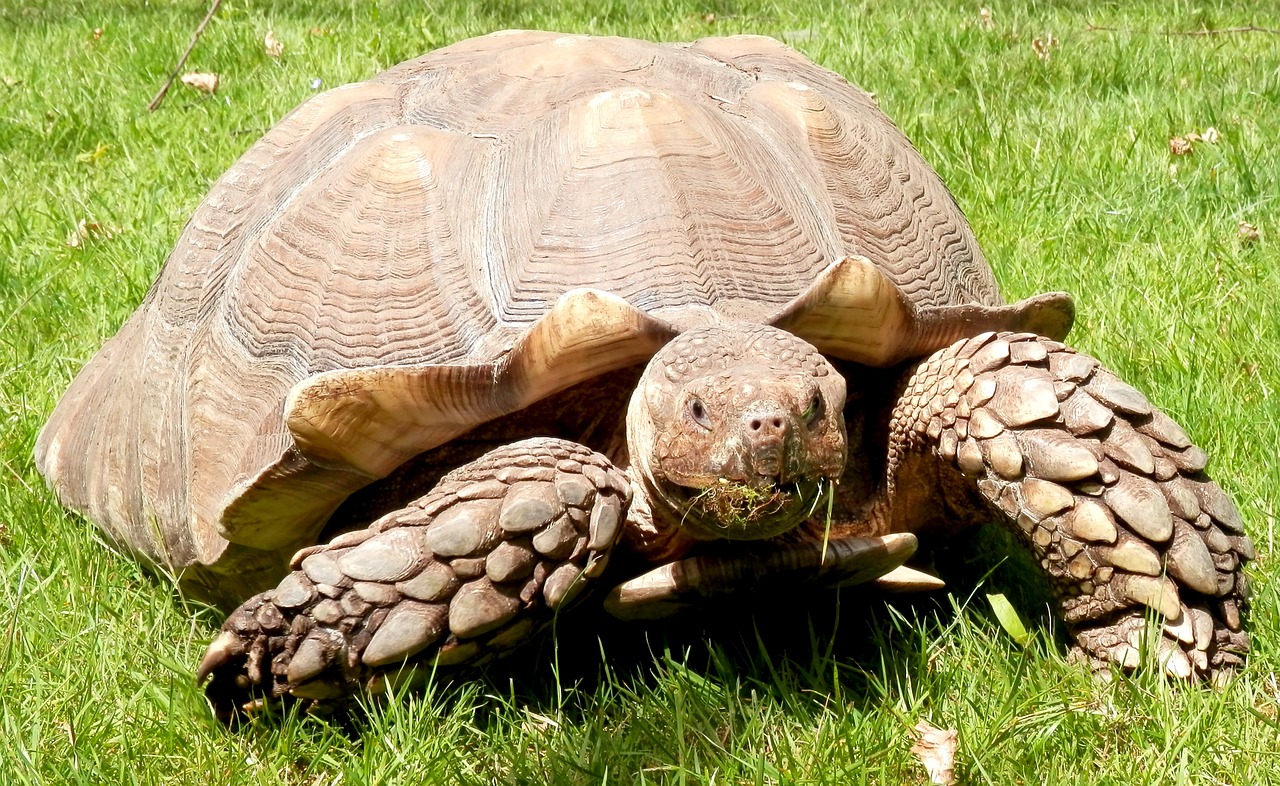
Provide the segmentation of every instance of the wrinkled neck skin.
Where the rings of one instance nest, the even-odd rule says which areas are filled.
[[[761,325],[725,325],[695,329],[676,338],[651,360],[632,395],[627,414],[627,446],[634,493],[630,548],[648,559],[660,560],[678,556],[700,542],[716,540],[755,540],[774,537],[794,529],[815,511],[845,467],[847,446],[843,414],[845,381],[815,348],[785,331]]]

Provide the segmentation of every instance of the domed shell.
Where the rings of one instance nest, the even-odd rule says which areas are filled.
[[[842,258],[861,254],[894,283],[911,308],[1001,305],[996,284],[961,213],[935,174],[865,93],[770,38],[736,37],[679,45],[510,31],[469,40],[399,65],[367,82],[329,90],[294,110],[221,177],[189,222],[143,305],[79,374],[39,438],[36,461],[65,504],[86,514],[125,547],[178,574],[195,596],[233,600],[276,580],[293,551],[312,542],[338,503],[406,458],[579,379],[641,361],[677,330],[719,320],[775,321]],[[385,433],[413,439],[386,452],[376,436],[360,451],[329,450],[351,424],[338,418],[301,435],[339,392],[379,410]],[[538,355],[565,327],[612,313],[587,352],[568,343]],[[404,394],[400,410],[381,403]],[[542,338],[528,338],[542,319]]]

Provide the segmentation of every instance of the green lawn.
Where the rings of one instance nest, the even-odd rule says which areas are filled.
[[[552,2],[422,3],[226,1],[187,65],[223,77],[213,98],[176,85],[158,113],[145,110],[208,6],[199,0],[106,3],[0,0],[0,593],[0,783],[385,783],[462,782],[928,783],[907,738],[918,719],[959,730],[962,783],[1280,783],[1280,599],[1275,552],[1280,456],[1280,33],[1165,36],[1160,31],[1257,25],[1280,30],[1280,8],[1255,2],[994,2],[988,27],[974,2],[602,0],[583,12]],[[486,678],[399,698],[340,723],[293,716],[229,732],[214,722],[191,675],[219,619],[175,599],[167,585],[105,548],[90,526],[59,509],[31,464],[34,435],[73,375],[140,301],[184,223],[214,179],[265,130],[314,90],[364,78],[436,46],[510,26],[681,40],[746,31],[776,36],[871,91],[942,175],[965,210],[1009,298],[1060,288],[1075,293],[1080,313],[1071,341],[1099,357],[1176,417],[1213,457],[1209,471],[1237,500],[1256,543],[1253,656],[1244,672],[1220,691],[1181,687],[1144,674],[1103,685],[1065,661],[1061,635],[1025,562],[999,560],[1008,542],[992,532],[953,549],[952,594],[905,603],[851,592],[812,598],[804,615],[782,606],[638,630],[579,614],[572,631]],[[994,622],[985,594],[1008,593],[1034,633],[1023,650]],[[1211,127],[1219,137],[1175,158],[1169,138]],[[66,243],[80,220],[101,228],[75,248]],[[262,51],[269,28],[286,48],[278,61]],[[1239,222],[1255,225],[1261,240],[1241,241]],[[1056,37],[1045,61],[1032,45]]]

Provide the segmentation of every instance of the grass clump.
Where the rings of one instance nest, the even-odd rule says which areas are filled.
[[[698,494],[694,500],[705,512],[721,521],[730,529],[744,529],[754,522],[780,512],[792,497],[792,493],[781,485],[755,486],[721,478]]]
[[[770,521],[781,516],[785,519],[794,519],[796,498],[802,492],[797,484],[775,484],[760,486],[720,478],[694,496],[691,502],[691,510],[696,508],[702,521],[711,521],[715,531],[726,533],[728,537],[753,537],[762,530],[772,532],[778,524]],[[791,508],[789,516],[783,515]]]

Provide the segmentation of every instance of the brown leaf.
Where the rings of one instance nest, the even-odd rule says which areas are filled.
[[[916,741],[910,750],[924,765],[929,775],[931,783],[937,786],[952,786],[956,783],[954,771],[956,754],[958,745],[958,732],[953,729],[940,729],[921,719],[914,728]]]
[[[98,223],[81,219],[65,241],[66,246],[72,248],[79,248],[89,241],[111,239],[114,235],[114,231]]]
[[[278,59],[283,53],[284,45],[274,35],[273,31],[268,30],[264,37],[264,46],[266,54],[272,58]]]
[[[211,94],[215,92],[219,85],[219,77],[216,73],[195,72],[191,72],[182,76],[181,80],[183,84],[202,93]]]
[[[1248,244],[1259,241],[1261,236],[1257,227],[1246,221],[1241,220],[1238,226],[1238,238],[1240,242]]]
[[[1050,33],[1046,33],[1044,37],[1038,37],[1033,40],[1032,45],[1033,50],[1038,58],[1045,62],[1049,61],[1051,54],[1051,50],[1059,44],[1059,40]]]
[[[1185,155],[1193,152],[1193,145],[1198,143],[1215,144],[1220,140],[1220,134],[1215,127],[1209,126],[1202,132],[1191,131],[1180,137],[1170,139],[1170,150],[1175,155]]]

